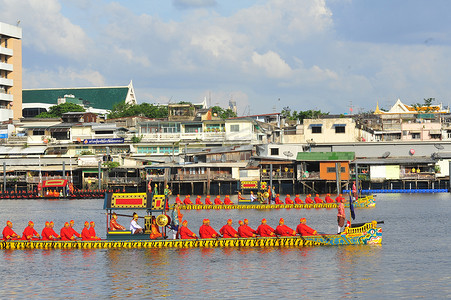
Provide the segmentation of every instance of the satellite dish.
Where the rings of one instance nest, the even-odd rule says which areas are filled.
[[[434,144],[434,147],[439,150],[443,150],[444,148],[444,146],[440,144]]]
[[[294,154],[289,151],[284,151],[286,152],[283,152],[284,155],[288,157],[292,157],[293,155]]]
[[[382,154],[382,158],[387,158],[391,153],[388,151]]]

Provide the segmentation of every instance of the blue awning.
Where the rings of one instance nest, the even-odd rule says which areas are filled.
[[[334,124],[333,127],[344,127],[347,125],[345,124]]]
[[[310,124],[310,127],[321,127],[324,125],[322,124]]]

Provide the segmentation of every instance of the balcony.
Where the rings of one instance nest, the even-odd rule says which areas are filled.
[[[11,49],[6,48],[2,47],[0,47],[0,54],[8,55],[9,56],[13,56],[13,50]]]
[[[7,94],[3,92],[2,91],[0,88],[0,101],[5,101],[12,102],[13,100],[13,95],[11,94]]]
[[[0,121],[6,121],[13,118],[13,111],[10,109],[2,108],[0,105]]]
[[[0,62],[0,70],[13,71],[13,66],[12,64],[4,63]]]
[[[0,85],[8,86],[12,87],[13,85],[13,80],[11,79],[4,78],[0,78]]]

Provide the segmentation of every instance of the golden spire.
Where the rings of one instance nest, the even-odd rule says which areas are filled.
[[[374,112],[374,114],[382,114],[382,112],[379,108],[378,101],[377,104],[376,108]]]

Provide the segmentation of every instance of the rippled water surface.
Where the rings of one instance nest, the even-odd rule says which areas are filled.
[[[356,209],[357,218],[355,222],[371,220],[384,220],[382,245],[296,248],[121,249],[59,250],[0,250],[1,298],[115,298],[133,297],[144,298],[197,298],[201,299],[218,298],[346,298],[447,298],[451,297],[450,221],[451,217],[451,196],[447,194],[423,195],[404,195],[378,195],[375,209]],[[1,200],[0,222],[2,226],[8,220],[13,221],[16,232],[21,234],[28,220],[33,220],[40,233],[45,220],[54,220],[58,231],[64,222],[74,218],[79,231],[84,221],[96,220],[98,236],[104,236],[105,226],[105,217],[102,200],[41,201],[29,200],[17,201]],[[251,226],[256,227],[264,216],[270,225],[276,226],[278,219],[283,216],[288,226],[295,227],[301,217],[306,217],[310,226],[321,232],[334,233],[336,229],[336,209],[281,209],[277,210],[241,210],[183,211],[191,229],[196,232],[203,218],[211,218],[213,228],[219,230],[228,217],[233,219],[235,227],[239,219],[249,218]],[[130,219],[123,217],[118,221],[127,226]]]

